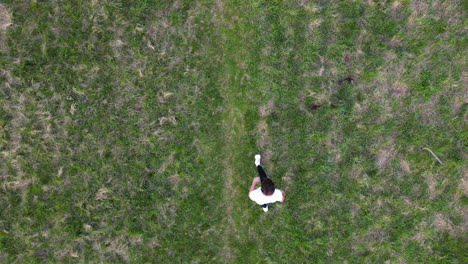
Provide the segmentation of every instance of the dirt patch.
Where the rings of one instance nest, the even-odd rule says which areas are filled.
[[[265,120],[261,120],[257,125],[258,133],[260,136],[258,140],[257,141],[257,145],[258,145],[263,148],[264,147],[271,144],[271,140],[268,134],[268,125],[266,121]]]
[[[354,79],[354,77],[350,75],[349,75],[345,77],[339,80],[338,79],[338,84],[341,85],[345,83],[352,83]]]
[[[274,107],[274,100],[272,99],[265,105],[260,107],[259,110],[260,116],[263,117],[268,116],[272,111]]]
[[[325,94],[317,94],[311,91],[307,94],[309,95],[302,94],[302,93],[297,96],[299,103],[298,108],[303,111],[305,111],[307,115],[311,116],[315,110],[317,110],[322,106],[327,104],[323,102],[329,101],[325,98]],[[342,80],[338,81],[339,82]]]
[[[273,151],[270,149],[266,149],[266,150],[262,152],[262,161],[268,162],[270,161],[273,154]],[[268,166],[270,167],[270,171],[274,170],[273,169],[273,165]]]
[[[262,157],[262,162],[269,163],[274,152],[270,149],[271,145],[271,139],[269,135],[269,130],[267,122],[265,120],[261,120],[257,125],[257,132],[259,136],[256,142],[260,149]],[[273,170],[272,165],[273,164],[269,164],[270,169]]]
[[[315,111],[316,110],[320,107],[322,106],[314,103],[311,103],[309,106],[311,111]]]
[[[352,66],[351,60],[352,62],[351,52],[348,50],[346,50],[343,55],[343,58],[349,71]]]

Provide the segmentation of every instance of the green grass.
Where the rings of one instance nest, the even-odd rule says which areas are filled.
[[[0,263],[468,263],[466,148],[466,8],[464,1],[261,1],[142,1],[5,1],[0,8]],[[286,202],[272,205],[266,214],[246,196],[252,179],[256,174],[252,155],[262,153],[264,167],[280,189],[286,190]],[[439,164],[423,147],[431,148],[445,163]]]

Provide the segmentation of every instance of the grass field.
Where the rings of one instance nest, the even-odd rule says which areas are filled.
[[[0,10],[0,263],[468,263],[468,238],[467,93],[467,1],[417,0],[316,0],[190,1],[110,0],[26,1],[2,0]],[[279,188],[286,191],[286,202],[272,205],[266,214],[246,196],[252,179],[257,175],[252,156],[261,152],[263,166]],[[429,148],[443,161],[442,165],[423,147]]]

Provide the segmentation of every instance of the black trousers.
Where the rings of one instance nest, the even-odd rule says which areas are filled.
[[[266,173],[265,172],[262,167],[263,166],[258,165],[257,167],[258,173],[260,177],[261,182],[263,182],[267,177]],[[260,205],[264,208],[268,207],[267,206],[267,204],[263,204],[265,205]]]

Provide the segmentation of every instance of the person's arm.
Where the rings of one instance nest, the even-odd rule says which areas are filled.
[[[283,196],[282,200],[279,202],[284,202],[285,198],[285,191],[282,190],[281,193],[282,191],[282,196]]]
[[[249,193],[253,191],[254,190],[256,185],[260,180],[260,178],[258,177],[257,177],[253,178],[253,180],[251,186],[249,190]]]

